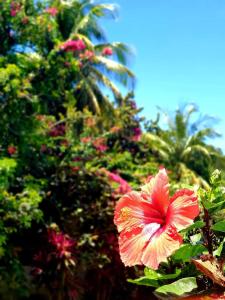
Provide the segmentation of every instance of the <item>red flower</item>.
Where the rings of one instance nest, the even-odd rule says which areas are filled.
[[[58,11],[58,9],[54,7],[50,7],[46,9],[45,8],[45,12],[49,14],[54,17],[55,16],[57,15]]]
[[[61,47],[62,50],[66,52],[72,52],[84,50],[86,46],[82,40],[68,40],[68,41],[64,43]]]
[[[51,128],[49,132],[49,136],[54,137],[62,136],[65,135],[65,129],[66,131],[65,124],[59,124],[55,126],[56,127]]]
[[[89,143],[91,141],[91,137],[83,137],[79,140],[83,143]]]
[[[15,17],[19,12],[21,8],[21,5],[13,1],[10,6],[10,15],[13,17]]]
[[[17,152],[17,148],[15,146],[11,145],[9,147],[8,145],[7,151],[9,155],[13,155]]]
[[[98,138],[97,138],[93,141],[93,145],[96,149],[97,150],[100,152],[105,152],[108,148],[107,144],[106,146],[106,142],[105,138],[101,137]]]
[[[56,248],[55,255],[60,258],[66,257],[66,258],[71,256],[72,247],[76,244],[75,243],[70,237],[66,235],[61,232],[55,232],[54,230],[50,230],[50,228],[48,232],[49,242]]]
[[[114,53],[113,52],[112,48],[108,47],[105,47],[102,51],[102,55],[106,56],[110,56]]]
[[[168,177],[165,169],[161,169],[155,177],[152,177],[148,183],[142,187],[140,192],[131,192],[123,196],[118,202],[116,206],[114,220],[120,233],[119,244],[121,259],[126,266],[141,265],[145,265],[153,269],[157,269],[160,263],[165,261],[175,250],[177,250],[182,242],[182,238],[178,233],[178,231],[186,228],[193,223],[193,219],[199,214],[199,208],[196,196],[193,191],[187,189],[183,189],[176,192],[173,197],[169,198],[169,190]]]

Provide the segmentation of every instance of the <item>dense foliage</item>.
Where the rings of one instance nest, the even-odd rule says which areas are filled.
[[[138,299],[142,291],[126,281],[143,271],[139,269],[125,269],[119,257],[117,235],[113,220],[115,204],[120,196],[136,188],[163,165],[169,170],[173,187],[197,183],[204,187],[210,187],[210,170],[216,167],[223,168],[224,159],[221,151],[207,144],[205,138],[215,136],[214,131],[206,126],[198,130],[193,127],[191,133],[187,127],[189,119],[179,111],[175,113],[174,126],[162,129],[157,121],[146,122],[146,133],[142,134],[143,120],[133,98],[134,76],[126,65],[131,50],[121,42],[108,43],[98,19],[116,16],[116,8],[110,4],[95,4],[91,1],[61,0],[36,1],[32,0],[0,0],[0,176],[0,299],[34,299],[35,295],[40,299]],[[167,283],[169,279],[182,277],[173,264],[174,276],[160,277],[159,281]],[[159,285],[151,270],[144,270],[147,278],[154,277],[154,287]],[[203,245],[187,251],[197,254],[202,252]],[[128,93],[125,98],[119,90],[122,84]],[[221,221],[221,216],[216,207],[215,221]],[[185,267],[183,272],[187,272],[189,255],[183,263]],[[212,191],[223,197],[218,186]],[[182,254],[178,252],[175,257],[178,261]],[[220,231],[220,222],[214,229]],[[198,113],[192,109],[188,114]],[[195,225],[194,230],[199,230]]]

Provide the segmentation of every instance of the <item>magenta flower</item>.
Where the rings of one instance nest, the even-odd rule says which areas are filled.
[[[58,9],[54,7],[50,7],[46,9],[45,8],[45,12],[49,14],[54,17],[55,16],[57,15],[58,11]]]
[[[21,8],[21,5],[20,4],[15,2],[16,1],[13,1],[10,6],[10,15],[13,17],[15,17],[19,12]]]
[[[108,47],[105,47],[102,51],[102,55],[106,56],[110,56],[114,53],[113,52],[112,48]]]
[[[94,52],[89,50],[85,50],[85,52],[80,54],[80,57],[81,59],[90,61],[93,60],[95,53]]]
[[[106,144],[106,139],[102,137],[98,137],[100,138],[96,138],[93,142],[93,146],[96,147],[94,148],[100,152],[105,152],[108,148],[108,146]]]
[[[122,178],[119,174],[107,171],[106,169],[105,172],[107,176],[108,176],[109,180],[115,182],[119,184],[119,187],[115,190],[115,194],[120,195],[127,194],[125,193],[131,192],[131,188],[127,181]]]
[[[176,192],[173,197],[169,197],[169,187],[167,174],[165,169],[161,169],[155,177],[152,177],[148,183],[142,187],[140,192],[131,192],[123,196],[118,202],[115,210],[114,221],[120,234],[119,239],[119,247],[121,259],[126,266],[144,265],[156,270],[161,262],[165,262],[172,253],[179,248],[183,238],[177,232],[186,228],[193,223],[194,218],[199,214],[198,200],[193,191],[187,189],[183,189]]]
[[[61,47],[62,50],[66,52],[72,52],[84,50],[86,47],[86,46],[83,41],[79,39],[80,40],[69,40],[64,43]]]
[[[49,242],[55,247],[55,255],[60,258],[66,257],[66,258],[71,256],[72,247],[76,244],[75,243],[70,237],[66,235],[61,232],[57,232],[53,230],[49,230],[48,233]]]
[[[139,141],[141,137],[142,132],[140,127],[136,127],[132,129],[134,134],[132,137],[132,140],[135,141]]]

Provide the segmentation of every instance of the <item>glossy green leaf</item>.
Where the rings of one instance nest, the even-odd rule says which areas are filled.
[[[181,248],[176,251],[172,257],[173,259],[178,260],[184,262],[189,262],[191,258],[203,253],[206,249],[207,250],[203,245],[196,245],[184,244]]]
[[[141,277],[137,279],[131,280],[133,279],[128,279],[127,281],[134,284],[139,285],[150,286],[155,287],[159,287],[159,283],[158,282],[156,279],[149,279],[148,277],[144,276],[142,277]]]
[[[186,229],[181,231],[186,231],[184,232],[189,231],[190,231],[194,229],[199,229],[204,227],[205,226],[205,222],[201,221],[197,221],[194,223]]]
[[[149,268],[145,268],[144,272],[146,277],[149,279],[162,280],[172,279],[176,278],[180,275],[181,271],[177,269],[175,273],[173,274],[162,274],[155,271]]]
[[[225,221],[219,221],[221,222],[217,222],[217,223],[213,225],[212,229],[216,231],[225,232]]]
[[[194,277],[186,277],[188,278],[184,278],[170,284],[162,286],[156,289],[156,294],[168,296],[170,295],[179,296],[183,295],[192,291],[197,288],[196,278]]]

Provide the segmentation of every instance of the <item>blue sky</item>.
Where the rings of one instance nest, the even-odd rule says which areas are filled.
[[[201,113],[217,116],[221,121],[214,126],[221,133],[225,132],[225,0],[116,0],[120,8],[120,15],[117,21],[105,21],[104,25],[110,41],[122,41],[134,47],[136,54],[130,66],[137,76],[136,99],[139,106],[144,107],[144,114],[148,119],[156,116],[157,106],[173,111],[180,103],[189,102],[194,102],[199,106]],[[225,139],[221,138],[213,143],[225,150]]]

